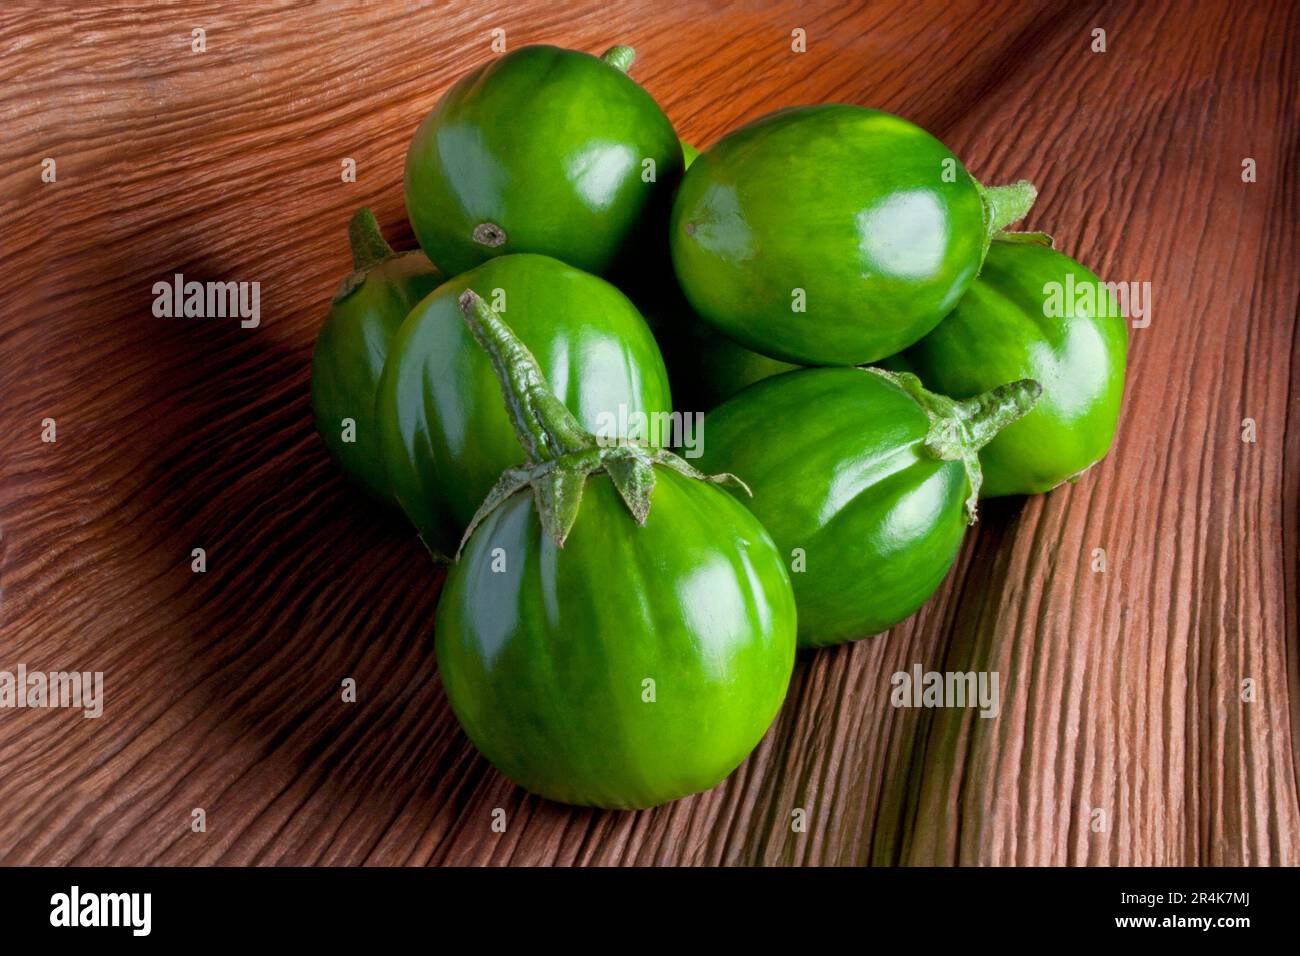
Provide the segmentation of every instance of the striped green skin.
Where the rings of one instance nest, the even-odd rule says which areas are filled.
[[[610,808],[646,808],[709,788],[730,774],[756,746],[778,711],[788,687],[795,650],[796,611],[788,577],[772,541],[755,518],[719,487],[657,467],[652,507],[645,526],[637,526],[605,474],[590,476],[575,527],[561,550],[542,531],[531,494],[517,493],[486,518],[448,574],[436,613],[437,662],[451,705],[470,739],[504,775],[534,793],[560,802]],[[653,702],[647,701],[647,680],[653,680]]]
[[[793,563],[791,577],[798,605],[800,647],[821,647],[882,632],[915,612],[938,587],[955,558],[967,524],[963,506],[970,485],[961,462],[934,460],[920,451],[930,423],[923,409],[899,387],[875,374],[858,369],[815,368],[791,372],[763,380],[730,399],[705,417],[703,455],[696,465],[705,471],[730,470],[751,486],[753,499],[740,498],[769,530],[785,561],[793,562],[802,548],[804,571]]]
[[[979,187],[952,153],[923,129],[890,114],[846,104],[783,109],[729,134],[695,160],[683,180],[674,203],[670,231],[673,264],[684,293],[700,316],[743,346],[792,363],[815,365],[859,365],[896,353],[927,333],[953,308],[978,271],[984,247],[984,209]],[[805,311],[796,311],[795,289],[803,290]]]
[[[443,284],[413,309],[396,336],[378,389],[376,413],[381,435],[381,450],[393,494],[432,551],[443,556],[453,554],[469,521],[503,470],[523,463],[524,455],[505,411],[500,388],[487,355],[471,337],[456,300],[469,287],[494,304],[496,289],[504,292],[505,318],[536,358],[553,391],[586,428],[596,432],[604,423],[601,414],[670,412],[672,407],[667,374],[652,334],[633,304],[610,283],[547,257],[525,254],[492,260]]]
[[[422,248],[452,276],[497,255],[525,252],[547,254],[589,271],[603,273],[644,234],[662,243],[671,194],[683,168],[682,152],[670,121],[647,92],[623,72],[586,53],[545,46],[524,47],[469,73],[451,89],[418,128],[409,149],[405,169],[405,194],[409,218]],[[491,249],[472,240],[476,225],[491,221],[505,231],[506,243]],[[643,181],[643,162],[655,160],[654,182]]]
[[[1046,284],[1064,284],[1071,275],[1076,290],[1099,281],[1095,275],[1074,260],[1043,245],[994,241],[981,274],[950,316],[895,362],[881,363],[897,369],[912,370],[931,388],[956,399],[968,398],[1006,381],[1032,377],[1043,385],[1043,394],[1033,411],[997,435],[980,453],[984,479],[980,497],[1042,493],[1085,471],[1107,454],[1115,434],[1124,386],[1128,331],[1112,300],[1107,316],[1085,302],[1067,302],[1064,316],[1045,316]]]
[[[311,385],[312,404],[317,428],[330,452],[348,474],[376,498],[391,501],[386,470],[380,451],[380,435],[374,417],[376,391],[394,336],[410,310],[442,281],[442,276],[422,252],[398,255],[368,270],[364,281],[332,306],[317,338],[313,353]],[[355,422],[355,442],[345,442],[343,420],[350,418]]]

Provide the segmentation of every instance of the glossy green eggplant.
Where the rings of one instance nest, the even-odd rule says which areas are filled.
[[[480,297],[469,291],[460,298],[467,322],[493,360],[517,432],[524,464],[505,472],[468,529],[463,552],[447,576],[436,616],[438,666],[451,704],[469,738],[504,775],[536,794],[568,803],[616,808],[649,807],[712,787],[734,770],[763,736],[784,698],[794,660],[796,613],[790,583],[774,543],[753,515],[717,485],[673,454],[634,445],[604,444],[583,429],[548,388],[532,356]]]
[[[311,394],[315,423],[326,446],[345,471],[373,495],[387,501],[391,499],[374,416],[375,395],[392,339],[411,308],[443,280],[439,272],[422,252],[395,253],[383,239],[372,211],[361,208],[348,224],[354,271],[342,281],[317,338],[312,357]]]
[[[603,58],[548,46],[528,46],[470,72],[449,91],[418,128],[408,152],[404,179],[408,215],[422,248],[452,276],[493,257],[520,252],[547,254],[591,272],[604,273],[620,257],[635,256],[635,246],[649,239],[661,244],[670,196],[682,172],[682,152],[673,127],[651,96],[625,73],[633,57],[630,47],[614,47]]]
[[[967,398],[1011,378],[1030,377],[1042,382],[1043,395],[1033,411],[998,435],[981,452],[984,497],[1043,492],[1080,475],[1107,454],[1115,433],[1124,388],[1128,327],[1110,291],[1088,269],[1049,246],[1022,240],[993,242],[982,273],[952,313],[937,328],[895,360],[883,362],[887,367],[913,369],[929,386],[955,398]]]
[[[726,402],[705,418],[702,468],[729,470],[751,486],[752,498],[742,499],[765,525],[789,564],[798,607],[800,646],[817,647],[859,638],[887,629],[916,611],[943,579],[957,554],[966,526],[974,521],[980,478],[978,451],[995,433],[1030,410],[1041,389],[1033,380],[1016,381],[961,404],[925,390],[914,375],[856,368],[815,368],[791,372],[761,381]]]
[[[396,336],[378,391],[376,412],[381,434],[381,448],[393,494],[435,555],[448,555],[496,478],[518,459],[519,449],[488,358],[468,334],[457,301],[470,284],[485,291],[537,357],[557,393],[585,427],[615,436],[623,423],[638,425],[637,413],[666,415],[672,408],[667,373],[652,334],[634,305],[610,283],[545,256],[522,254],[492,260],[443,284],[413,309]]]
[[[637,304],[654,332],[667,366],[677,409],[684,411],[707,411],[753,382],[799,367],[748,349],[718,332],[701,320],[684,297],[675,278],[667,277],[651,285],[637,298]],[[681,147],[688,170],[699,152],[684,140]]]
[[[887,113],[846,104],[783,109],[732,132],[699,157],[684,178],[673,205],[670,236],[673,264],[684,293],[700,316],[732,339],[766,355],[800,364],[851,365],[878,360],[910,345],[935,326],[953,308],[977,274],[992,235],[1027,212],[1036,193],[1029,183],[987,189],[975,181],[950,151],[921,128]]]

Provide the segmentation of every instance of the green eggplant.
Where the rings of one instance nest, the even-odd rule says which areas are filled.
[[[987,189],[975,181],[952,153],[926,131],[892,114],[850,105],[823,105],[780,110],[738,129],[701,154],[683,178],[672,208],[670,239],[673,264],[684,294],[702,318],[735,341],[768,356],[804,365],[858,365],[896,354],[932,329],[955,306],[979,270],[992,235],[1028,212],[1036,193],[1029,182]]]
[[[1113,442],[1123,393],[1128,336],[1127,324],[1108,288],[1088,269],[1045,244],[994,240],[980,275],[954,310],[938,327],[886,366],[914,371],[928,386],[955,398],[967,398],[1011,378],[1028,377],[1041,381],[1044,393],[1033,411],[994,438],[981,452],[984,497],[1040,493],[1079,476],[1104,456]]]
[[[747,349],[700,320],[684,297],[674,277],[668,276],[657,282],[641,285],[646,288],[637,297],[637,304],[654,332],[667,366],[675,400],[679,409],[705,412],[750,384],[763,378],[799,367]],[[688,169],[699,154],[698,150],[682,140],[683,155]]]
[[[502,773],[531,792],[565,803],[612,808],[645,808],[710,788],[732,772],[761,739],[784,700],[795,653],[796,610],[788,576],[773,542],[756,518],[715,483],[731,476],[706,477],[672,454],[634,444],[605,442],[585,431],[549,388],[529,350],[474,290],[459,298],[468,325],[491,357],[522,449],[523,464],[505,471],[470,524],[461,555],[448,573],[436,614],[436,658],[449,701],[468,737]]]
[[[517,461],[518,446],[488,358],[468,334],[458,306],[458,297],[471,283],[491,297],[541,363],[554,389],[585,427],[613,436],[629,427],[648,429],[650,422],[637,417],[671,414],[672,405],[667,373],[652,334],[634,305],[612,284],[546,256],[522,254],[495,258],[444,283],[411,311],[395,338],[378,389],[375,414],[380,427],[380,447],[392,493],[436,557],[448,556],[481,501],[502,471]],[[631,437],[657,438],[644,430]]]
[[[614,47],[602,58],[549,46],[525,46],[471,72],[452,87],[417,129],[405,160],[405,194],[409,217],[421,247],[452,276],[493,257],[519,252],[546,254],[593,273],[605,273],[620,259],[637,258],[637,249],[651,240],[661,244],[671,195],[683,169],[682,151],[670,121],[648,93],[625,73],[634,55],[630,47]]]
[[[1037,381],[1023,380],[1000,386],[974,399],[958,403],[926,390],[915,376],[870,368],[808,368],[765,379],[726,401],[705,418],[702,469],[733,472],[752,488],[752,498],[744,499],[790,562],[798,611],[800,647],[821,647],[881,632],[915,612],[939,585],[955,558],[967,526],[974,522],[981,477],[978,452],[996,433],[1032,409],[1041,389]]]
[[[383,239],[372,211],[364,207],[354,215],[348,226],[354,269],[341,283],[316,340],[312,358],[311,397],[316,426],[329,451],[347,473],[371,494],[382,500],[391,500],[374,414],[375,395],[392,339],[410,310],[443,280],[438,270],[422,252],[395,253]]]

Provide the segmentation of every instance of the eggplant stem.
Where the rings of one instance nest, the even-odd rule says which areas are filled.
[[[601,57],[603,61],[624,73],[628,73],[636,58],[635,50],[631,46],[625,45],[616,45],[609,48]]]
[[[967,443],[971,450],[978,451],[988,444],[999,432],[1031,411],[1041,396],[1042,390],[1040,383],[1032,379],[1025,379],[1001,385],[957,405],[966,421]]]
[[[497,375],[510,419],[531,465],[549,461],[596,445],[595,440],[551,391],[534,357],[527,347],[473,289],[466,289],[459,298],[459,305],[473,337],[488,353]]]
[[[348,232],[354,270],[358,272],[366,271],[396,255],[383,236],[375,216],[369,207],[361,207],[352,217],[349,223]]]
[[[587,477],[600,472],[607,473],[635,522],[643,525],[649,516],[655,481],[653,466],[664,466],[690,478],[715,483],[731,483],[749,494],[749,488],[732,474],[704,475],[670,451],[623,442],[606,445],[589,433],[552,392],[530,350],[473,289],[466,289],[457,301],[473,337],[489,355],[505,401],[507,412],[528,460],[524,467],[508,469],[483,501],[462,538],[461,550],[484,518],[510,496],[530,488],[544,532],[561,548],[576,521]]]
[[[914,374],[869,367],[864,369],[887,379],[907,393],[925,412],[929,420],[929,429],[921,445],[922,452],[937,460],[962,462],[968,478],[969,493],[964,505],[968,523],[976,523],[979,492],[982,484],[982,469],[978,452],[1003,429],[1031,411],[1041,395],[1042,387],[1036,380],[1026,379],[1002,385],[965,401],[959,401],[928,391]]]

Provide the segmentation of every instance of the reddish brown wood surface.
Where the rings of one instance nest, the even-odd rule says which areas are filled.
[[[56,5],[21,1],[0,10],[0,440],[0,668],[103,670],[108,701],[98,721],[67,710],[0,710],[0,863],[107,864],[823,863],[1276,864],[1300,862],[1296,585],[1300,495],[1300,406],[1291,390],[1297,367],[1297,85],[1300,9],[1288,2],[761,4],[574,3]],[[373,204],[388,233],[410,246],[401,197],[402,156],[414,127],[457,75],[487,57],[493,27],[513,46],[542,41],[597,51],[617,41],[639,49],[635,75],[662,103],[685,138],[705,147],[732,126],[783,105],[842,100],[897,111],[936,133],[987,183],[1030,177],[1042,192],[1029,221],[1106,278],[1152,283],[1151,326],[1133,330],[1125,411],[1113,454],[1078,484],[1032,500],[989,502],[948,582],[916,617],[883,636],[799,659],[787,704],[757,752],[717,790],[641,814],[582,811],[530,798],[495,773],[461,735],[436,678],[431,627],[440,581],[404,523],[363,502],[334,469],[313,431],[306,391],[311,341],[346,263],[344,222],[357,205]],[[998,670],[1005,686],[1001,717],[891,707],[889,676],[911,667]],[[151,285],[172,276],[261,282],[263,323],[153,318]],[[356,678],[359,702],[339,702],[342,678]],[[207,549],[207,573],[190,572],[193,547]],[[192,28],[206,29],[207,52],[191,53]],[[791,52],[792,29],[807,30],[807,53]],[[42,158],[57,160],[57,182],[41,182]],[[357,182],[340,181],[343,158],[357,160]],[[41,442],[42,419],[56,419],[57,442]],[[1092,29],[1106,29],[1107,52],[1092,52]],[[190,831],[196,807],[207,811],[207,832]],[[1244,158],[1257,161],[1257,182],[1242,182]],[[493,808],[506,810],[506,832],[491,830]],[[1243,419],[1256,422],[1257,442],[1242,442]]]

